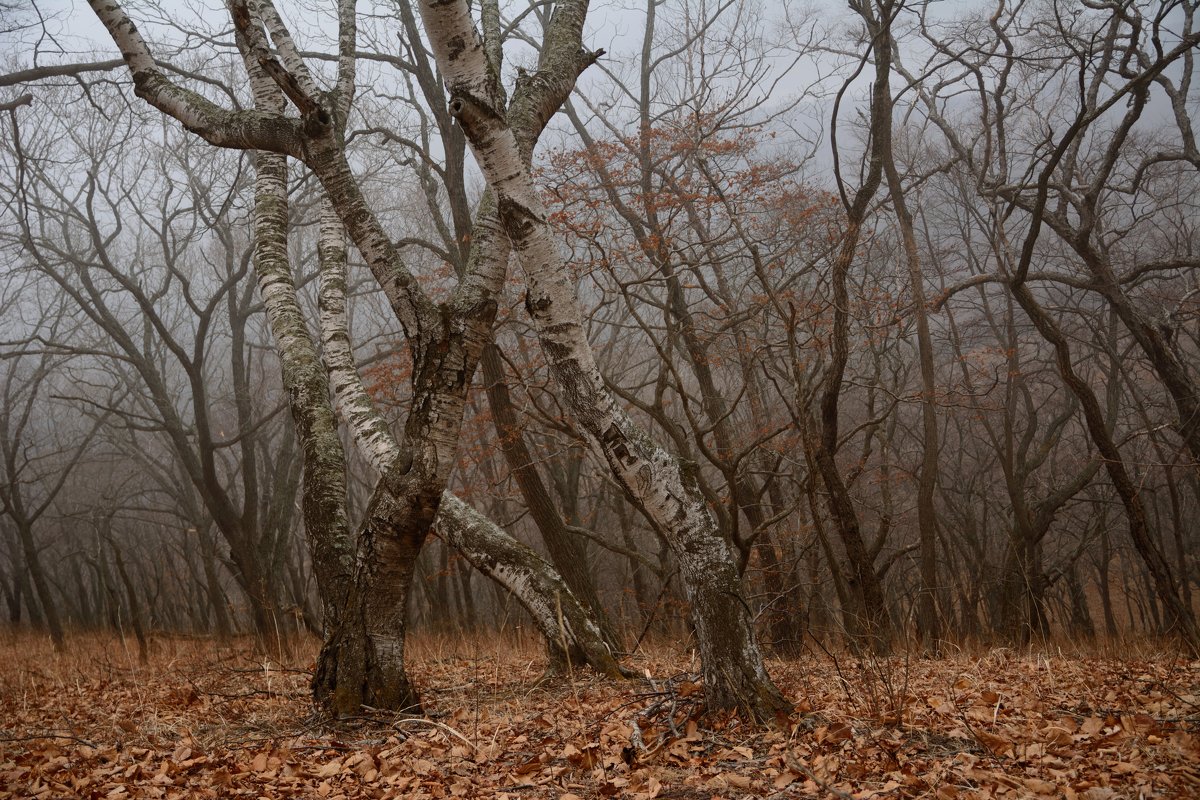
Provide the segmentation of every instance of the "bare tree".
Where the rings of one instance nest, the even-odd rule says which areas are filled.
[[[461,123],[496,198],[500,216],[528,285],[527,307],[537,329],[550,370],[561,387],[575,419],[601,453],[628,496],[649,515],[671,543],[684,575],[703,663],[706,698],[711,709],[736,708],[754,719],[769,719],[791,707],[766,674],[745,603],[741,601],[736,560],[730,541],[720,533],[690,470],[646,435],[617,403],[596,366],[586,335],[579,300],[551,233],[522,153],[521,140],[505,118],[484,39],[476,32],[466,3],[422,4],[421,11],[439,65],[448,83],[451,110]],[[548,40],[541,49],[542,60],[574,57],[565,45]],[[557,16],[573,15],[581,27],[586,5],[558,8]],[[574,82],[575,75],[569,70],[547,71],[543,79]]]
[[[1098,291],[1123,318],[1177,404],[1183,438],[1190,436],[1189,390],[1175,367],[1175,356],[1164,357],[1162,332],[1147,333],[1146,320],[1134,314],[1114,273],[1100,255],[1093,235],[1103,236],[1096,205],[1110,190],[1110,180],[1124,146],[1147,101],[1149,89],[1170,66],[1182,61],[1190,73],[1191,51],[1200,44],[1200,36],[1191,30],[1192,14],[1187,11],[1181,40],[1168,50],[1161,45],[1163,25],[1177,3],[1163,3],[1146,19],[1138,11],[1112,5],[1097,8],[1070,20],[1059,17],[1032,20],[1052,44],[1040,85],[1061,97],[1075,96],[1062,133],[1036,131],[1032,144],[1036,157],[1025,158],[1012,148],[1021,113],[1031,106],[1014,96],[1012,77],[1023,61],[1014,57],[1013,28],[1026,20],[1022,9],[1003,12],[988,22],[982,47],[962,47],[942,41],[926,26],[926,40],[936,47],[938,59],[948,57],[961,73],[952,82],[965,81],[980,99],[976,113],[981,137],[970,142],[944,112],[943,99],[926,90],[918,93],[922,106],[990,205],[989,212],[1000,235],[994,247],[1000,274],[979,276],[972,284],[995,279],[1005,283],[1040,335],[1051,345],[1062,380],[1078,400],[1089,432],[1126,512],[1131,541],[1150,574],[1158,597],[1168,611],[1168,626],[1195,646],[1197,635],[1193,611],[1182,602],[1175,574],[1156,543],[1143,500],[1094,389],[1077,367],[1070,338],[1030,287],[1031,281],[1047,279]],[[1083,258],[1093,280],[1031,271],[1043,226],[1059,232]],[[1100,148],[1080,191],[1065,188],[1076,185],[1087,153],[1089,138],[1121,103],[1128,103],[1128,112],[1115,121],[1107,145]],[[996,80],[988,77],[992,60],[998,64]],[[1078,214],[1078,228],[1065,221],[1070,214]],[[1014,213],[1019,209],[1027,215],[1018,223]]]
[[[234,2],[230,8],[257,107],[255,111],[226,110],[172,82],[155,63],[136,28],[117,4],[93,3],[93,8],[127,59],[137,94],[215,145],[258,150],[257,266],[270,317],[293,320],[285,249],[287,225],[283,155],[301,159],[320,180],[332,208],[374,274],[406,334],[413,367],[412,396],[402,444],[394,450],[382,436],[359,436],[382,473],[356,538],[354,563],[337,508],[327,508],[307,526],[314,551],[337,553],[317,575],[328,607],[337,606],[332,635],[324,647],[314,684],[318,701],[340,712],[351,712],[363,703],[397,709],[418,707],[403,665],[404,612],[416,556],[434,520],[449,475],[465,398],[481,349],[489,334],[508,253],[492,245],[502,237],[490,217],[492,204],[484,199],[475,228],[476,256],[446,303],[436,304],[416,281],[365,199],[347,161],[343,133],[353,95],[356,25],[354,2],[340,3],[338,72],[332,92],[322,93],[273,4]],[[579,73],[593,58],[578,47],[581,16],[557,14],[549,35],[562,41],[568,63],[546,65],[546,74],[570,75],[569,82],[532,82],[518,88],[509,113],[527,121],[523,129],[531,145],[548,117],[544,109],[557,107]],[[310,470],[305,495],[337,499],[337,456],[310,434],[329,435],[328,424],[313,429],[311,420],[325,417],[314,391],[302,398],[292,391],[293,414],[304,417],[301,438],[307,453],[331,467],[323,485]],[[315,391],[314,360],[293,322],[291,330],[276,328],[283,349],[293,345],[307,352],[299,365]],[[350,416],[351,427],[378,429],[369,417]],[[283,114],[288,101],[300,111],[300,119]]]
[[[59,601],[52,591],[37,531],[91,446],[102,418],[83,427],[51,425],[49,410],[63,401],[54,399],[57,363],[64,357],[52,345],[65,321],[61,299],[48,300],[24,289],[29,288],[28,274],[10,275],[0,304],[14,320],[33,316],[32,323],[23,330],[7,327],[6,334],[20,337],[6,341],[0,381],[0,510],[21,558],[56,650],[65,648],[64,626]]]

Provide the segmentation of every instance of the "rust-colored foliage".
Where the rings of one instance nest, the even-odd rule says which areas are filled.
[[[403,407],[411,395],[412,366],[410,352],[405,348],[400,348],[380,358],[362,371],[363,384],[376,403],[389,413],[394,409]]]
[[[914,797],[935,798],[1042,797],[1088,798],[1195,797],[1199,791],[1200,664],[1162,653],[1125,659],[1014,654],[1004,650],[941,660],[861,660],[817,654],[770,667],[800,713],[771,730],[750,730],[736,720],[695,720],[701,695],[687,651],[660,645],[633,662],[657,678],[641,684],[604,682],[576,669],[569,680],[542,683],[538,644],[519,646],[494,640],[415,637],[409,658],[431,715],[421,720],[375,715],[331,725],[311,715],[306,665],[282,665],[239,642],[224,648],[209,640],[158,639],[148,667],[112,637],[75,637],[64,656],[30,635],[9,635],[0,645],[0,798],[292,798],[426,798],[465,797],[554,798]]]

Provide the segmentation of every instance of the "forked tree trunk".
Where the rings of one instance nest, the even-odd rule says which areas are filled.
[[[296,296],[287,248],[288,214],[285,156],[260,151],[256,158],[255,265],[260,292],[279,358],[293,420],[304,455],[304,488],[301,506],[326,629],[340,632],[343,606],[347,602],[354,582],[355,552],[346,511],[345,459],[328,395],[328,381]],[[356,681],[354,690],[336,691],[339,670],[326,668],[314,678],[314,694],[325,700],[336,696],[346,704],[352,703],[354,692],[363,692],[363,679]],[[340,641],[362,657],[345,659],[357,665],[360,676],[367,676],[365,632],[342,632]]]
[[[1166,617],[1164,631],[1178,638],[1193,652],[1200,652],[1200,634],[1194,612],[1182,602],[1176,578],[1153,535],[1141,494],[1108,427],[1104,414],[1092,388],[1075,370],[1068,338],[1051,319],[1022,281],[1010,284],[1012,293],[1043,338],[1054,348],[1056,365],[1063,381],[1080,402],[1090,435],[1103,459],[1104,466],[1126,511],[1129,536],[1134,549],[1147,571],[1152,588],[1151,596],[1162,602]]]
[[[172,83],[159,69],[136,28],[115,0],[93,0],[89,3],[123,53],[138,95],[216,146],[258,150],[255,266],[304,455],[304,520],[327,623],[334,632],[324,647],[314,684],[314,695],[338,713],[351,713],[364,703],[400,710],[417,706],[403,663],[404,608],[417,553],[434,520],[453,460],[466,394],[495,316],[495,297],[503,286],[505,263],[483,260],[463,277],[450,300],[437,305],[419,287],[364,198],[347,161],[341,136],[354,86],[355,14],[353,1],[339,4],[339,64],[336,90],[320,93],[274,6],[231,0],[230,8],[257,105],[254,111],[228,111]],[[319,178],[338,216],[371,269],[411,342],[414,369],[412,410],[406,423],[403,458],[368,406],[341,406],[360,446],[382,474],[361,533],[357,556],[346,516],[345,462],[328,394],[348,388],[353,402],[363,399],[347,346],[339,348],[342,361],[325,373],[299,307],[287,257],[286,162],[283,153],[301,159]],[[518,88],[514,114],[529,118],[523,128],[532,141],[573,87],[577,68],[561,83],[555,70],[540,72]],[[558,43],[580,70],[589,62],[578,59],[580,25],[553,25]],[[471,243],[486,251],[488,227],[477,225]],[[300,113],[300,118],[285,116],[284,92]]]
[[[436,498],[428,498],[428,494],[391,486],[378,486],[367,510],[367,521],[358,534],[358,568],[337,625],[322,647],[313,679],[313,694],[318,704],[341,716],[356,714],[363,705],[392,711],[421,714],[419,697],[406,672],[404,656],[408,596],[418,556],[437,509]],[[404,472],[404,465],[400,464],[380,480],[381,485],[415,479]]]
[[[496,195],[503,225],[524,271],[528,287],[527,306],[537,328],[546,358],[576,421],[608,463],[619,483],[662,531],[674,549],[689,596],[710,710],[737,709],[751,718],[766,720],[791,708],[766,673],[748,609],[742,598],[736,558],[731,543],[722,537],[688,467],[657,445],[616,403],[593,360],[581,309],[568,269],[559,256],[542,207],[500,103],[494,95],[483,45],[476,33],[465,0],[437,3],[423,0],[421,10],[438,64],[450,87],[450,109],[463,125],[478,162]],[[540,74],[574,83],[579,51],[557,53],[544,47]],[[556,14],[576,13],[582,26],[583,5],[556,9]]]
[[[531,612],[554,652],[559,642],[566,642],[564,657],[611,675],[622,674],[589,611],[574,598],[561,579],[543,561],[453,495],[439,492],[446,482],[448,463],[436,454],[453,453],[452,438],[456,433],[470,371],[458,368],[480,352],[481,342],[467,338],[490,328],[494,306],[484,305],[473,312],[461,311],[463,319],[476,323],[461,329],[450,327],[434,347],[415,348],[417,363],[413,408],[406,424],[406,442],[415,448],[416,462],[399,447],[365,389],[355,367],[346,324],[345,302],[345,239],[337,215],[327,204],[322,213],[320,257],[322,342],[327,372],[341,417],[347,422],[366,459],[385,476],[379,483],[369,510],[371,521],[360,535],[359,568],[341,627],[322,650],[314,685],[319,702],[341,713],[353,713],[354,702],[416,712],[420,704],[403,671],[404,609],[419,548],[435,517],[444,539],[487,575],[508,589]],[[480,214],[487,218],[490,203],[484,202]],[[481,236],[477,243],[486,248],[488,240]]]

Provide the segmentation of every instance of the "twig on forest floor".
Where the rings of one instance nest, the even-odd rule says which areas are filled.
[[[325,743],[327,744],[287,746],[287,750],[295,752],[312,751],[325,751],[330,750],[340,752],[350,752],[359,751],[359,747],[346,744]]]
[[[293,668],[272,664],[268,667],[260,664],[257,668],[247,668],[227,667],[220,671],[224,672],[240,674],[256,674],[260,675],[266,672],[273,672],[302,675],[312,677],[312,670]]]
[[[53,732],[45,732],[23,736],[0,736],[0,742],[19,742],[60,739],[75,741],[92,748],[97,748],[100,746],[89,740],[70,734],[65,734]]]
[[[784,753],[785,762],[789,768],[811,780],[824,790],[835,796],[844,800],[853,800],[853,795],[829,785],[829,784],[819,778],[810,770],[802,764],[793,756],[789,753]]]
[[[253,689],[244,692],[226,693],[201,688],[195,681],[189,680],[189,683],[195,692],[199,695],[221,698],[221,702],[230,702],[236,700],[262,696],[270,698],[303,699],[309,696],[306,692],[292,691],[279,691],[267,689]]]
[[[683,738],[684,734],[680,732],[676,718],[681,710],[685,712],[681,721],[694,719],[702,702],[702,694],[692,688],[685,694],[679,690],[683,685],[699,686],[699,675],[682,672],[667,678],[661,691],[653,679],[648,680],[654,691],[637,694],[638,701],[653,698],[659,698],[633,716],[629,723],[631,728],[630,741],[636,752],[643,756],[653,754],[669,743]],[[667,730],[662,731],[652,745],[647,745],[642,736],[643,722],[648,730],[657,722],[660,726],[665,723]],[[626,709],[633,702],[622,706]],[[698,694],[700,699],[693,699]]]
[[[959,720],[961,721],[976,743],[990,760],[1000,762],[999,754],[993,751],[992,747],[985,742],[982,737],[958,703],[952,691],[948,689],[947,694]]]
[[[446,724],[425,718],[421,717],[409,717],[397,720],[392,723],[393,728],[409,723],[416,724],[424,724],[441,730],[456,737],[473,750],[479,749],[474,744],[461,733]]]

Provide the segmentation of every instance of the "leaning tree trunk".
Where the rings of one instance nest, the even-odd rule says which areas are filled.
[[[501,220],[524,271],[528,287],[527,306],[537,329],[547,361],[577,422],[603,457],[628,495],[663,532],[675,551],[689,596],[705,680],[705,695],[711,710],[736,709],[755,719],[770,719],[791,707],[766,674],[748,608],[742,598],[733,545],[720,534],[690,469],[655,443],[618,405],[597,369],[586,335],[582,311],[567,268],[559,256],[540,201],[490,79],[487,58],[464,1],[439,3],[423,0],[421,10],[437,61],[450,86],[450,108],[463,126],[481,168],[497,196]],[[543,48],[539,74],[574,81],[580,54]],[[555,14],[576,13],[582,26],[582,8],[563,6]]]
[[[538,529],[552,562],[574,595],[593,612],[604,640],[614,647],[618,646],[618,638],[597,596],[595,585],[578,541],[572,538],[537,469],[522,432],[505,377],[499,348],[493,343],[486,346],[481,358],[483,377],[494,424],[506,462],[517,483],[530,515]],[[503,246],[506,254],[508,249],[506,241]]]
[[[620,677],[625,673],[616,660],[595,617],[568,587],[564,580],[535,552],[519,542],[453,494],[445,493],[436,524],[437,533],[468,560],[474,567],[506,588],[522,604],[552,648],[552,668],[556,666],[555,655],[577,665],[586,665],[609,677]]]

